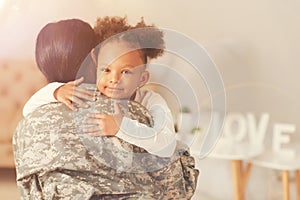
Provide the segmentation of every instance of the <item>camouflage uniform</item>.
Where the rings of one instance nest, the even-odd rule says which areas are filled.
[[[194,160],[189,154],[188,147],[178,144],[174,155],[170,158],[162,158],[148,153],[144,149],[131,144],[116,137],[103,136],[99,137],[93,137],[82,132],[82,124],[87,112],[92,110],[104,113],[114,113],[113,100],[100,96],[96,102],[90,102],[90,109],[81,109],[77,112],[72,111],[61,103],[52,103],[43,106],[29,115],[19,123],[14,135],[13,142],[17,175],[17,183],[21,193],[21,199],[78,199],[82,200],[89,199],[190,199],[194,193],[199,172],[194,167]],[[147,110],[137,102],[124,100],[119,103],[124,115],[147,125],[151,126],[153,122]]]

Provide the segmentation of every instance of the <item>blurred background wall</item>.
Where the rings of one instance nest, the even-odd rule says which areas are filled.
[[[298,54],[300,53],[300,17],[299,13],[300,5],[299,1],[293,0],[282,1],[266,0],[240,1],[236,0],[218,1],[213,0],[187,1],[176,0],[172,1],[163,1],[155,0],[150,2],[145,0],[130,0],[126,1],[116,0],[91,0],[87,1],[79,0],[49,1],[27,0],[0,0],[0,59],[12,58],[17,59],[34,59],[34,47],[36,37],[39,31],[46,23],[62,19],[73,18],[80,18],[93,25],[98,17],[109,15],[127,16],[130,23],[135,23],[143,16],[146,22],[155,24],[160,27],[175,30],[192,38],[206,49],[218,67],[225,83],[226,89],[230,90],[235,87],[249,86],[255,84],[273,88],[287,93],[293,99],[297,99],[300,93],[298,84],[299,64]]]
[[[280,122],[293,123],[299,126],[299,110],[300,86],[299,82],[300,66],[300,1],[294,0],[251,0],[246,1],[232,0],[221,1],[213,0],[192,0],[188,1],[176,0],[168,1],[154,0],[150,1],[144,0],[65,0],[61,1],[55,0],[0,0],[0,61],[21,60],[34,60],[34,49],[36,36],[42,27],[49,22],[71,18],[79,18],[88,22],[93,26],[97,17],[118,15],[119,16],[127,16],[129,23],[136,23],[142,16],[147,23],[153,23],[160,27],[175,30],[193,39],[205,48],[218,68],[223,79],[228,98],[227,105],[227,112],[255,112],[259,118],[261,112],[268,112],[272,122]],[[210,164],[204,163],[204,167],[222,163],[225,168],[214,173],[213,167],[207,167],[203,172],[210,174],[210,176],[201,175],[207,184],[201,182],[201,187],[213,199],[231,199],[232,192],[230,185],[223,187],[223,192],[219,191],[216,178],[212,178],[216,173],[224,183],[228,181],[229,166],[225,162],[217,161],[217,163]],[[169,60],[169,64],[180,69],[182,62]],[[258,191],[250,187],[250,191]],[[267,173],[256,172],[261,175]],[[208,91],[202,90],[206,95]],[[203,83],[199,84],[200,89]]]

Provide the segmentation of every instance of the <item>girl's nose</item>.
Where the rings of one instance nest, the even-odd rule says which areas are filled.
[[[113,73],[110,78],[110,83],[114,83],[115,84],[119,82],[121,77],[122,76],[117,73]]]

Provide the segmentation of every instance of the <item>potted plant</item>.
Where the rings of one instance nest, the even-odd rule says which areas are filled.
[[[179,132],[184,132],[188,133],[192,130],[193,126],[193,119],[191,111],[189,107],[185,106],[183,106],[180,111],[178,123],[178,128]]]

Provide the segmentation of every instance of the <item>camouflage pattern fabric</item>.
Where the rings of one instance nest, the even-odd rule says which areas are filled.
[[[14,134],[13,141],[18,186],[21,194],[21,199],[78,199],[82,200],[91,199],[190,199],[195,191],[199,171],[194,167],[194,159],[189,154],[188,148],[178,143],[175,153],[171,158],[162,158],[148,153],[144,149],[131,144],[116,137],[94,137],[82,133],[82,126],[80,122],[86,117],[86,112],[93,110],[104,113],[113,113],[113,100],[100,96],[96,102],[92,102],[89,110],[81,109],[77,112],[71,111],[64,105],[60,103],[53,103],[42,106],[20,122]],[[150,126],[153,122],[147,110],[137,102],[123,100],[120,104],[124,115]]]

